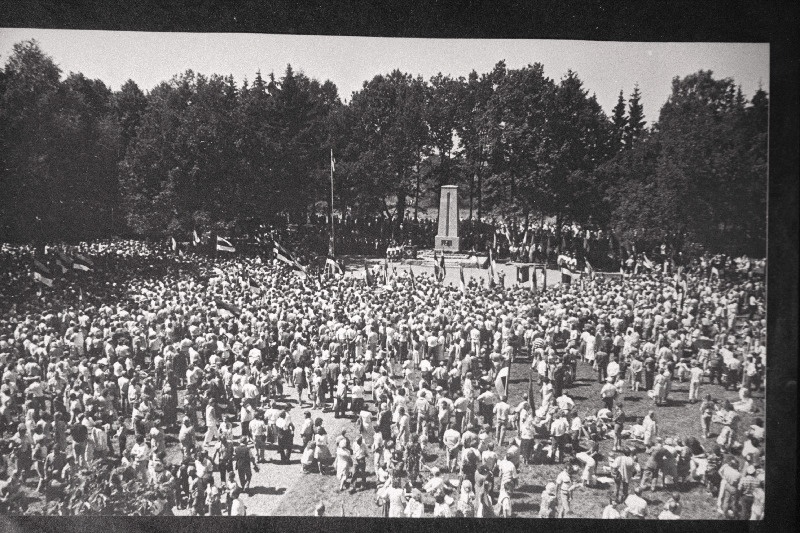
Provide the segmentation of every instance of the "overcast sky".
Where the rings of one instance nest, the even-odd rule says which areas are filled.
[[[711,69],[717,78],[732,77],[749,99],[760,85],[769,92],[769,44],[689,43],[641,43],[551,40],[509,40],[415,39],[245,34],[164,33],[25,29],[0,29],[0,61],[4,65],[15,43],[34,37],[61,68],[63,73],[80,72],[90,78],[98,78],[115,90],[131,78],[145,91],[187,69],[204,74],[232,75],[239,83],[246,78],[251,81],[259,69],[264,76],[273,71],[279,78],[288,64],[310,77],[335,82],[344,101],[367,80],[380,73],[387,73],[396,68],[427,79],[439,72],[466,77],[474,68],[479,74],[490,71],[499,60],[505,60],[509,68],[518,68],[530,63],[542,62],[546,76],[558,80],[570,69],[576,71],[590,93],[594,93],[607,114],[611,113],[621,88],[627,97],[638,82],[647,121],[652,122],[669,95],[673,76],[682,77],[702,69]]]

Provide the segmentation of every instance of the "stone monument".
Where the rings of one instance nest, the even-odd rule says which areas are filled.
[[[459,252],[458,224],[459,220],[458,213],[458,186],[454,185],[446,185],[441,187],[441,195],[438,216],[438,230],[435,240],[435,250],[445,252]]]

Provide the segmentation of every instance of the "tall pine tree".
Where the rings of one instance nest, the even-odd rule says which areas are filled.
[[[621,150],[623,146],[623,140],[628,122],[628,119],[625,114],[625,101],[622,90],[621,88],[619,95],[617,104],[613,109],[611,130],[610,143],[611,153],[615,154]]]
[[[638,83],[634,87],[633,93],[630,96],[628,108],[628,116],[627,123],[625,127],[624,142],[625,147],[629,149],[633,147],[641,138],[645,131],[645,117],[643,111],[643,107],[640,102],[641,94],[639,90]]]

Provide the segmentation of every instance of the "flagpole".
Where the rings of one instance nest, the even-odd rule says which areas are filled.
[[[330,248],[331,256],[335,258],[335,248],[334,225],[334,182],[334,161],[332,147],[331,149],[331,167],[330,171],[331,183],[331,199],[330,206],[331,228],[331,237]]]

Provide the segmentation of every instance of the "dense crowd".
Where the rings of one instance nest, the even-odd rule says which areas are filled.
[[[577,487],[597,488],[604,477],[614,488],[609,502],[597,515],[606,518],[680,518],[680,488],[703,483],[723,516],[760,520],[764,503],[764,424],[741,427],[741,413],[756,411],[751,393],[763,390],[765,361],[764,281],[746,258],[712,269],[704,258],[667,268],[639,269],[619,279],[590,279],[537,292],[519,286],[489,288],[472,282],[465,290],[425,274],[395,273],[386,285],[370,286],[355,276],[310,278],[257,257],[210,258],[193,254],[177,256],[165,247],[132,241],[108,241],[79,247],[94,260],[91,272],[67,272],[49,288],[31,282],[32,248],[3,246],[0,321],[0,432],[4,450],[0,466],[0,504],[5,512],[24,512],[19,496],[28,479],[57,514],[120,512],[147,514],[245,515],[253,477],[273,449],[283,463],[299,452],[301,467],[310,477],[335,470],[340,490],[372,490],[386,516],[435,516],[512,516],[519,473],[546,463],[563,463],[563,468],[538,496],[540,517],[568,517]],[[675,399],[674,382],[689,381],[687,402],[698,404],[698,420],[677,436],[659,430],[659,411]],[[603,408],[586,416],[570,395],[579,367],[592,369],[600,383]],[[508,370],[515,359],[531,362],[529,393],[515,405],[508,404]],[[644,419],[630,420],[621,399],[624,388],[648,391],[653,407]],[[328,435],[321,413],[327,409],[357,422],[357,435]],[[739,391],[739,402],[717,401],[703,390],[712,382]],[[671,491],[664,509],[648,509],[643,491]],[[448,457],[444,468],[426,466],[425,451],[437,448]],[[122,502],[126,494],[149,494],[133,511]],[[610,438],[613,453],[600,456],[599,446]],[[53,249],[39,259],[52,262]]]

